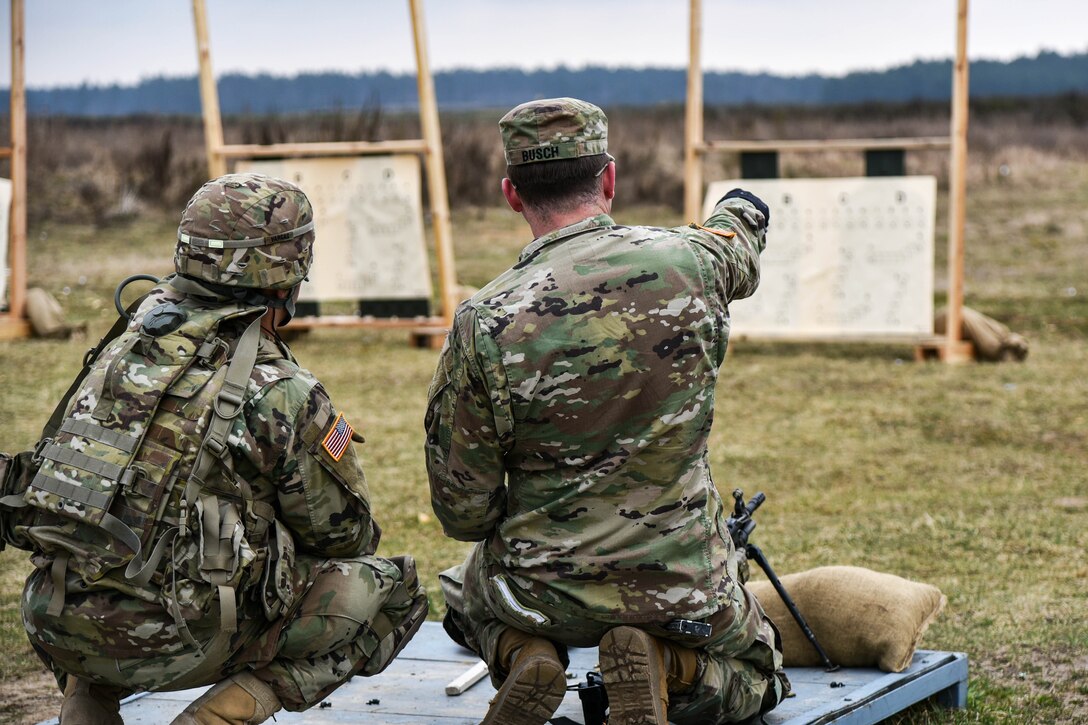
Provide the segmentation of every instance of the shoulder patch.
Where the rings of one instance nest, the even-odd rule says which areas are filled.
[[[338,462],[347,450],[354,434],[354,429],[346,420],[343,413],[339,413],[330,429],[322,442],[322,446],[331,458]]]

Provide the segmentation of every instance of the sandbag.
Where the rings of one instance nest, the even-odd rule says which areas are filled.
[[[1027,356],[1029,348],[1027,340],[1019,334],[1014,333],[1005,325],[969,307],[962,307],[962,318],[961,339],[972,343],[975,358],[980,361],[990,362],[1013,361],[1023,361]],[[934,332],[942,336],[947,330],[947,310],[941,309],[934,318]]]
[[[63,309],[55,297],[42,288],[34,287],[28,290],[26,294],[26,313],[30,323],[32,332],[35,337],[54,339],[66,339],[81,327],[67,324]]]
[[[910,664],[915,650],[925,630],[946,604],[946,598],[936,587],[859,567],[829,566],[783,576],[781,581],[833,663],[845,667],[876,667],[886,672],[900,672]],[[785,666],[821,666],[822,661],[768,580],[749,581],[747,587],[758,599],[781,633]]]

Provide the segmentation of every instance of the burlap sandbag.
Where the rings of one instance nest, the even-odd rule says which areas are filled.
[[[1028,341],[1020,335],[1012,332],[1007,326],[969,307],[962,307],[962,322],[961,335],[962,339],[972,343],[975,359],[986,362],[1022,361],[1027,357],[1029,348]],[[941,309],[934,318],[934,330],[936,334],[942,335],[946,333],[947,325],[947,310]]]
[[[63,310],[57,299],[42,288],[34,287],[28,290],[26,294],[26,310],[34,336],[42,338],[65,339],[71,335],[73,327],[66,323]]]
[[[908,666],[924,631],[946,604],[946,597],[935,587],[863,568],[831,565],[781,577],[781,581],[833,663],[845,667],[876,667],[887,672],[900,672]],[[768,580],[749,581],[747,587],[759,600],[782,634],[784,661],[785,666],[820,666],[822,661]]]

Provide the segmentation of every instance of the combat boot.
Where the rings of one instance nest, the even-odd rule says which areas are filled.
[[[271,687],[250,672],[243,672],[234,675],[214,685],[173,720],[171,725],[257,725],[264,722],[283,707]]]
[[[119,713],[120,701],[120,691],[115,688],[95,684],[88,680],[68,675],[64,695],[59,721],[63,725],[123,725],[123,721]]]
[[[509,673],[493,700],[482,725],[545,725],[562,702],[566,689],[565,670],[552,643],[546,639],[528,634],[509,627],[500,636],[498,646],[498,665]]]
[[[694,686],[698,675],[698,658],[694,650],[674,645],[633,627],[622,626],[611,630],[601,639],[599,650],[601,671],[610,704],[609,725],[667,725],[668,692],[680,693],[689,690]]]

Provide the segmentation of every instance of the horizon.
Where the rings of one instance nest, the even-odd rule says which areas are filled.
[[[676,0],[551,0],[547,14],[517,14],[519,4],[508,0],[459,0],[455,3],[424,1],[423,16],[432,73],[510,68],[541,72],[560,68],[685,68],[687,64],[687,4]],[[954,52],[955,0],[918,0],[899,9],[866,0],[840,0],[831,10],[804,0],[775,0],[757,7],[705,0],[703,14],[703,67],[705,72],[835,77],[951,58]],[[266,0],[258,14],[225,0],[208,0],[211,57],[217,77],[233,74],[285,77],[326,72],[353,75],[365,73],[415,74],[407,3],[323,0],[309,4],[303,13],[292,0]],[[132,86],[150,78],[188,78],[198,71],[190,2],[177,0],[149,3],[142,0],[114,0],[107,5],[38,0],[28,4],[26,22],[26,86],[43,90],[83,86]],[[968,56],[972,62],[1032,57],[1043,51],[1064,55],[1088,52],[1083,28],[1088,26],[1088,4],[1074,0],[1036,0],[1029,13],[1013,0],[974,2],[969,15]],[[10,75],[10,58],[0,53],[0,79]],[[0,43],[10,40],[10,27],[0,28]]]
[[[527,74],[552,72],[562,70],[576,72],[590,69],[648,71],[686,71],[686,66],[662,66],[609,65],[598,63],[588,63],[577,65],[559,65],[548,67],[496,66],[492,67],[452,67],[432,70],[432,76],[461,72],[478,72],[521,71]],[[818,77],[833,79],[861,73],[881,73],[921,63],[950,63],[953,57],[919,58],[879,68],[859,68],[840,73],[818,72],[794,73],[738,69],[703,69],[705,75],[719,75],[736,74],[746,76],[759,76],[764,75],[782,78],[795,78]],[[303,69],[282,74],[266,71],[247,73],[239,71],[228,71],[216,74],[217,80],[227,76],[256,77],[265,76],[277,79],[291,80],[303,76],[324,75],[363,76],[387,73],[394,77],[415,76],[415,70],[362,69],[354,71],[331,68],[327,69]],[[89,81],[59,86],[39,86],[27,84],[27,90],[49,91],[79,88],[132,88],[146,82],[161,80],[185,80],[197,78],[197,69],[188,73],[149,75],[130,82]],[[970,65],[988,62],[1009,63],[1021,60],[1031,60],[1051,53],[1065,58],[1088,54],[1088,46],[1084,50],[1065,52],[1044,48],[1032,53],[1006,58],[970,58]],[[0,90],[5,91],[10,87],[3,83],[4,76],[0,75]]]

